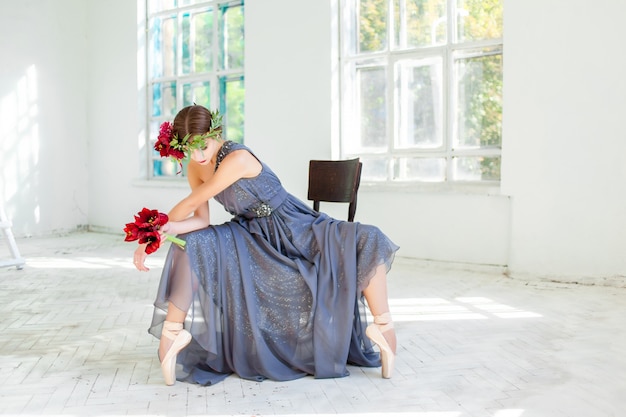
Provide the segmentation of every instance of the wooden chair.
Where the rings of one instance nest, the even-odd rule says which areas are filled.
[[[320,202],[330,202],[349,203],[348,214],[348,221],[353,222],[357,205],[357,197],[361,174],[362,164],[358,158],[349,160],[311,160],[309,166],[308,199],[312,201],[314,210],[319,211]]]

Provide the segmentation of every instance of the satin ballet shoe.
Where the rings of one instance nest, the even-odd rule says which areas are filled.
[[[165,321],[163,326],[162,337],[165,337],[173,341],[161,362],[161,368],[166,385],[173,385],[176,380],[176,376],[175,372],[176,366],[176,360],[178,353],[186,347],[190,342],[192,338],[190,333],[186,330],[183,329],[183,324],[174,322]]]
[[[370,324],[366,329],[366,335],[379,347],[382,369],[382,377],[387,379],[391,378],[393,371],[395,356],[390,346],[384,337],[383,333],[394,328],[390,313],[388,312],[374,317],[374,323]]]

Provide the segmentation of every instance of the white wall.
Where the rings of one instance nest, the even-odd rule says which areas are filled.
[[[23,236],[64,231],[88,224],[89,211],[87,181],[89,175],[87,153],[87,124],[85,55],[87,50],[87,33],[84,2],[80,0],[28,1],[1,1],[0,6],[0,200],[14,225],[13,230],[17,236]]]
[[[531,273],[549,276],[584,277],[623,275],[626,271],[626,196],[625,192],[626,174],[626,131],[623,126],[626,115],[626,57],[624,53],[626,2],[603,0],[592,2],[581,0],[563,0],[555,1],[528,0],[505,2],[504,137],[502,192],[512,197],[511,249],[509,263],[513,273]]]
[[[278,0],[248,1],[245,7],[246,29],[246,66],[245,142],[268,163],[279,176],[287,189],[304,199],[306,195],[308,160],[329,157],[331,147],[331,121],[330,117],[331,99],[331,22],[330,1]]]
[[[400,256],[468,263],[508,265],[511,273],[556,276],[606,276],[623,274],[625,264],[621,252],[625,242],[620,232],[626,225],[626,199],[621,188],[626,172],[621,161],[626,145],[621,121],[626,113],[625,57],[620,42],[626,35],[620,16],[626,16],[626,3],[611,1],[554,0],[550,2],[505,0],[505,77],[502,192],[441,192],[415,189],[385,190],[362,186],[356,220],[377,225],[401,246]],[[186,193],[186,186],[141,180],[140,160],[144,121],[142,65],[144,52],[137,52],[137,38],[142,36],[141,11],[129,0],[50,1],[18,1],[0,5],[0,53],[16,57],[0,67],[0,99],[10,95],[33,60],[41,70],[39,116],[42,158],[29,161],[31,170],[16,169],[3,129],[2,189],[19,235],[48,233],[89,223],[91,229],[119,233],[132,214],[144,206],[167,210]],[[333,157],[331,137],[337,133],[332,111],[336,106],[332,70],[336,65],[332,47],[334,0],[249,0],[246,5],[246,143],[280,175],[286,187],[304,200],[308,159]],[[34,170],[48,186],[20,188],[19,198],[7,191],[31,181]],[[38,200],[48,202],[39,209],[46,221],[36,221],[32,213]],[[6,36],[17,32],[25,38],[17,46],[7,43]],[[211,205],[215,222],[229,218],[217,205]],[[327,210],[338,217],[345,216],[346,208],[331,206]],[[58,163],[68,149],[76,163]],[[52,181],[65,184],[60,196],[51,189]],[[65,144],[59,151],[48,143]],[[4,175],[10,165],[11,178]],[[59,175],[53,168],[65,169]]]
[[[144,150],[145,106],[144,71],[145,49],[138,50],[138,44],[144,40],[144,31],[141,19],[143,15],[134,1],[122,0],[89,0],[89,22],[90,46],[88,58],[90,123],[89,129],[90,147],[90,202],[89,225],[96,230],[121,233],[125,223],[132,221],[133,215],[143,207],[168,210],[171,204],[165,196],[165,192],[146,183],[138,183]],[[181,185],[177,190],[178,194],[173,198],[182,198],[184,189]]]

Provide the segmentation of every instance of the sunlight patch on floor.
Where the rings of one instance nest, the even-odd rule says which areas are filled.
[[[392,315],[395,322],[429,321],[438,320],[482,320],[492,318],[510,319],[515,318],[533,318],[542,317],[540,314],[518,308],[483,297],[458,297],[453,300],[448,300],[441,298],[397,298],[389,300]]]
[[[47,269],[98,269],[123,268],[134,268],[131,261],[126,260],[118,260],[110,258],[96,258],[92,257],[88,258],[76,258],[44,257],[38,257],[36,258],[28,258],[26,264],[26,268]]]
[[[27,257],[25,268],[46,269],[111,269],[113,268],[136,269],[132,262],[132,251],[127,258],[97,257],[78,257],[74,258],[56,257]],[[150,258],[146,261],[146,265],[150,268],[161,268],[163,264],[163,259]]]

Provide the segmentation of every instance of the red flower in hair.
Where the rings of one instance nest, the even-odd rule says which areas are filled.
[[[184,159],[185,155],[184,151],[183,144],[178,141],[173,132],[173,124],[167,121],[161,124],[158,137],[154,147],[155,150],[158,151],[161,157],[171,157],[179,161]]]

